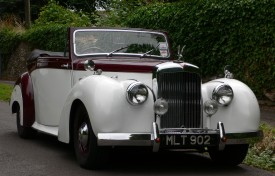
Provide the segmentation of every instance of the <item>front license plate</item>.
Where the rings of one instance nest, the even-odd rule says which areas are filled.
[[[164,146],[178,147],[185,146],[209,146],[218,144],[218,139],[219,135],[207,134],[162,134],[160,135],[161,139],[161,145]]]

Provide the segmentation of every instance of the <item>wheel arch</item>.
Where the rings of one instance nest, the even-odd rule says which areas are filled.
[[[35,114],[34,99],[34,95],[32,81],[30,76],[28,72],[25,72],[18,78],[15,84],[12,94],[10,103],[11,107],[12,113],[16,113],[17,108],[19,107],[22,112],[21,113],[22,119],[22,123],[21,125],[25,127],[31,127],[35,120]]]
[[[12,113],[17,113],[20,108],[19,102],[18,101],[14,101],[11,106]]]

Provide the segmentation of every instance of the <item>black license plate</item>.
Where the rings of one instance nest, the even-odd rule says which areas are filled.
[[[210,146],[217,145],[219,141],[219,135],[215,134],[162,134],[160,135],[161,139],[161,146],[168,147],[177,147],[196,146]]]

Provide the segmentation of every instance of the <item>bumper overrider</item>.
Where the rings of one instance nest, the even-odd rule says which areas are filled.
[[[101,146],[152,146],[154,152],[156,152],[160,149],[202,149],[210,146],[212,147],[216,147],[220,150],[224,149],[225,145],[240,144],[249,144],[254,143],[259,141],[263,138],[263,134],[261,130],[252,132],[240,133],[225,133],[223,122],[218,122],[217,129],[190,128],[179,128],[159,129],[157,123],[153,122],[153,133],[98,133],[98,145]]]

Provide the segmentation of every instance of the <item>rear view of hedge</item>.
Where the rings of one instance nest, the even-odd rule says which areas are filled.
[[[204,75],[215,75],[222,72],[222,67],[227,64],[231,64],[236,77],[251,86],[258,96],[261,96],[264,90],[275,89],[275,1],[273,0],[185,0],[178,3],[155,4],[151,6],[147,6],[140,8],[131,15],[125,23],[126,26],[167,30],[172,39],[174,48],[178,45],[185,46],[184,60],[197,64],[201,67]]]

